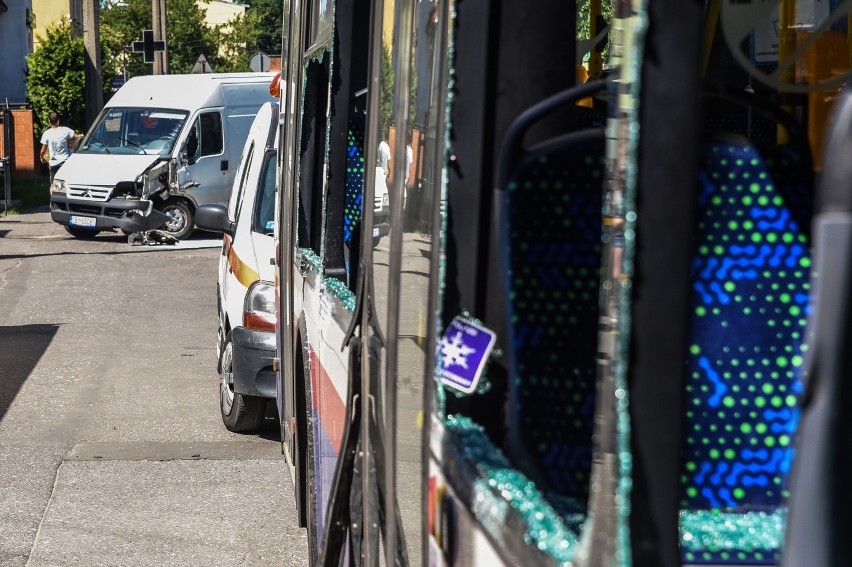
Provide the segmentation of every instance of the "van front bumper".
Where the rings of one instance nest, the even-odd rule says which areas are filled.
[[[167,218],[164,214],[152,207],[152,202],[147,200],[113,199],[103,201],[69,198],[66,194],[53,192],[51,196],[50,203],[51,220],[66,226],[81,226],[71,223],[71,217],[81,217],[95,219],[95,226],[87,227],[97,230],[120,229],[128,233],[138,232],[157,229],[166,222]]]
[[[243,395],[268,398],[276,398],[276,373],[273,369],[273,362],[276,352],[275,332],[271,332],[252,330],[241,327],[237,327],[232,330],[233,356],[232,366],[234,383],[234,391]]]

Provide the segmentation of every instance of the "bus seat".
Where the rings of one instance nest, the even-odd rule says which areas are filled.
[[[681,558],[687,564],[777,564],[783,540],[786,515],[787,478],[793,456],[793,439],[798,419],[798,403],[802,388],[799,376],[804,350],[806,315],[808,311],[812,190],[809,162],[778,146],[760,147],[739,136],[729,135],[708,139],[701,164],[696,251],[692,267],[693,297],[686,384],[685,441],[682,458],[680,530]]]
[[[354,230],[361,218],[362,210],[364,174],[364,153],[365,113],[353,113],[349,121],[347,149],[347,165],[345,185],[346,189],[344,207],[344,244],[349,245]]]
[[[542,150],[530,152],[513,170],[505,190],[505,224],[499,228],[506,244],[509,350],[507,359],[509,366],[508,443],[513,463],[539,483],[543,491],[577,501],[568,508],[586,510],[593,443],[598,315],[598,292],[600,281],[602,219],[602,183],[604,172],[604,134],[602,128],[575,133]]]

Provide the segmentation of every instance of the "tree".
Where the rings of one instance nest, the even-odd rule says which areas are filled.
[[[258,25],[258,15],[254,12],[246,12],[245,16],[238,16],[224,25],[218,26],[212,31],[218,49],[214,57],[216,64],[213,69],[223,72],[238,72],[250,70],[250,58],[256,50],[250,47],[256,45],[261,31]]]
[[[577,40],[583,40],[590,38],[590,6],[588,2],[577,14]],[[603,18],[608,25],[612,20],[612,0],[602,0],[601,5],[601,10]],[[609,43],[605,41],[602,56],[605,68],[608,64],[609,58]],[[578,56],[582,56],[586,54],[578,54]]]
[[[211,0],[167,0],[167,35],[169,55],[169,73],[189,73],[200,55],[204,55],[216,71],[217,65],[220,61],[216,34],[205,23],[205,15],[201,5],[208,4]],[[118,3],[101,0],[101,35],[113,56],[122,61],[122,70],[129,77],[151,74],[152,66],[143,62],[142,55],[131,53],[128,49],[132,42],[141,40],[142,31],[152,27],[151,0],[128,0]]]
[[[151,29],[152,23],[151,0],[126,0],[120,3],[102,1],[100,13],[101,32],[101,39],[106,48],[115,59],[119,61],[119,71],[129,77],[151,73],[151,65],[143,62],[141,55],[137,54],[132,54],[129,50],[133,41],[141,40],[142,29]]]
[[[80,37],[73,37],[73,26],[67,19],[63,19],[56,26],[47,28],[45,37],[40,39],[39,47],[27,57],[27,86],[29,101],[35,113],[34,127],[37,134],[49,126],[49,113],[55,111],[61,115],[65,125],[77,130],[83,129],[85,125],[85,100],[84,96],[85,78],[84,64],[85,58],[84,40]],[[104,82],[104,100],[108,100],[111,93],[109,77],[113,75],[114,62],[105,52],[102,41],[102,58]]]
[[[254,18],[254,28],[256,35],[253,42],[249,42],[247,46],[251,52],[259,51],[271,55],[281,55],[281,39],[283,19],[283,7],[284,3],[280,0],[251,0],[250,5],[246,13]]]
[[[219,51],[214,32],[205,23],[205,14],[196,0],[168,0],[167,11],[168,19],[169,73],[190,73],[199,56],[204,55],[215,71],[220,71],[222,59],[219,55]],[[204,4],[208,4],[210,0],[200,0]]]

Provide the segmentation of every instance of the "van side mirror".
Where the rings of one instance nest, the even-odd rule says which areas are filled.
[[[219,204],[205,204],[199,206],[196,211],[195,222],[197,227],[208,231],[217,232],[221,232],[230,236],[234,236],[235,223],[230,221],[226,206]]]

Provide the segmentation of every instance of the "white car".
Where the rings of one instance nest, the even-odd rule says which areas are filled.
[[[247,432],[258,429],[264,419],[268,402],[276,398],[276,373],[272,370],[275,354],[275,309],[274,286],[275,269],[271,262],[274,257],[274,240],[278,104],[266,103],[259,109],[245,144],[228,205],[203,205],[198,208],[195,222],[201,229],[224,232],[222,252],[219,262],[217,293],[219,317],[217,346],[220,381],[220,407],[223,421],[228,431]]]

